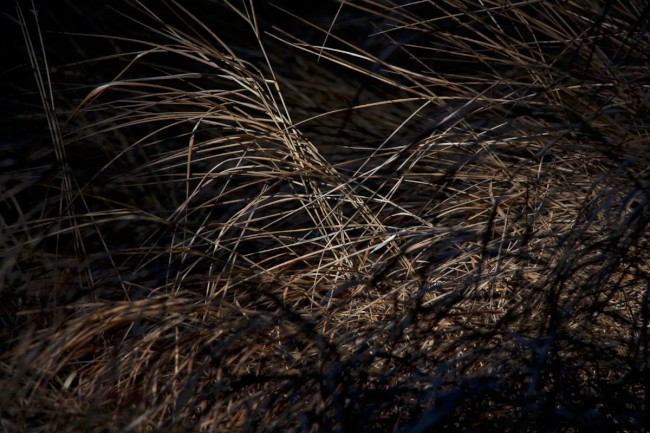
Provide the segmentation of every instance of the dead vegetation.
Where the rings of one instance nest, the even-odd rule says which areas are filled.
[[[75,41],[95,38],[114,50],[83,63],[58,64],[59,77],[81,78],[74,71],[92,67],[93,87],[69,87],[49,77],[55,73],[46,53],[61,54],[21,1],[13,13],[21,27],[51,136],[34,143],[26,156],[10,141],[2,176],[2,221],[0,385],[0,421],[3,431],[278,431],[312,432],[545,431],[641,431],[650,422],[649,341],[650,242],[646,230],[650,218],[649,7],[644,1],[400,2],[364,0],[320,5],[311,15],[291,1],[191,4],[129,1],[117,8],[128,27],[106,24],[112,36],[72,35]]]

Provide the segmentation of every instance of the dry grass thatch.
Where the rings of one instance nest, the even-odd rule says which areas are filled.
[[[650,222],[650,6],[645,1],[369,1],[322,2],[311,11],[300,2],[168,2],[119,2],[113,20],[101,21],[109,34],[50,34],[41,20],[62,16],[50,9],[36,17],[22,1],[10,12],[23,32],[25,58],[35,75],[41,115],[28,120],[50,136],[30,136],[27,148],[7,138],[1,179],[0,345],[0,426],[3,431],[417,432],[442,431],[640,431],[650,423],[649,342]],[[76,43],[70,50],[47,44],[57,37]]]

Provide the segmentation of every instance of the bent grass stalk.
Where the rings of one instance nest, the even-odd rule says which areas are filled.
[[[53,139],[56,174],[42,185],[29,181],[30,167],[19,167],[23,188],[44,196],[33,212],[20,209],[17,192],[3,191],[2,203],[23,217],[7,219],[2,268],[3,298],[9,299],[6,349],[0,355],[4,397],[0,397],[5,430],[116,431],[453,431],[460,428],[541,431],[543,427],[585,429],[596,425],[634,429],[644,424],[643,409],[649,390],[643,375],[647,370],[648,186],[648,39],[641,2],[609,2],[606,8],[580,2],[504,3],[486,1],[433,3],[341,2],[326,23],[277,6],[287,24],[269,25],[258,3],[212,5],[227,17],[213,23],[174,1],[157,4],[135,1],[126,17],[137,30],[111,40],[122,52],[100,58],[124,66],[80,98],[64,123],[59,119],[47,63],[22,8],[17,9]],[[89,167],[81,166],[72,155],[97,155]],[[231,29],[248,33],[233,43]],[[628,407],[606,398],[613,391]]]

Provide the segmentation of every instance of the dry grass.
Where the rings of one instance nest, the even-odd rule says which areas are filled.
[[[0,425],[4,431],[278,431],[312,432],[545,431],[641,431],[650,421],[649,341],[650,241],[646,230],[650,219],[650,62],[649,7],[645,2],[501,1],[398,2],[361,0],[326,6],[310,16],[290,2],[184,5],[174,2],[128,2],[119,8],[128,24],[118,36],[77,35],[75,40],[109,41],[112,53],[97,58],[93,88],[65,88],[49,76],[47,35],[24,6],[15,6],[51,135],[36,144],[38,157],[20,157],[10,142],[0,196],[2,211],[0,297],[4,342],[0,348]],[[79,77],[83,63],[59,67],[59,77]]]

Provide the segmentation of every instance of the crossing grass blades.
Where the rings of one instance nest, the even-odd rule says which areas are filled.
[[[9,142],[2,173],[0,420],[3,431],[331,432],[536,431],[641,431],[650,421],[649,293],[650,289],[650,64],[649,5],[643,1],[325,1],[311,10],[294,1],[248,2],[118,2],[111,19],[99,20],[95,31],[50,33],[58,11],[43,8],[37,17],[20,1],[12,13],[23,32],[25,68],[35,74],[29,91],[42,97],[34,123],[49,133],[32,139],[29,156]],[[79,45],[47,44],[58,37]]]

